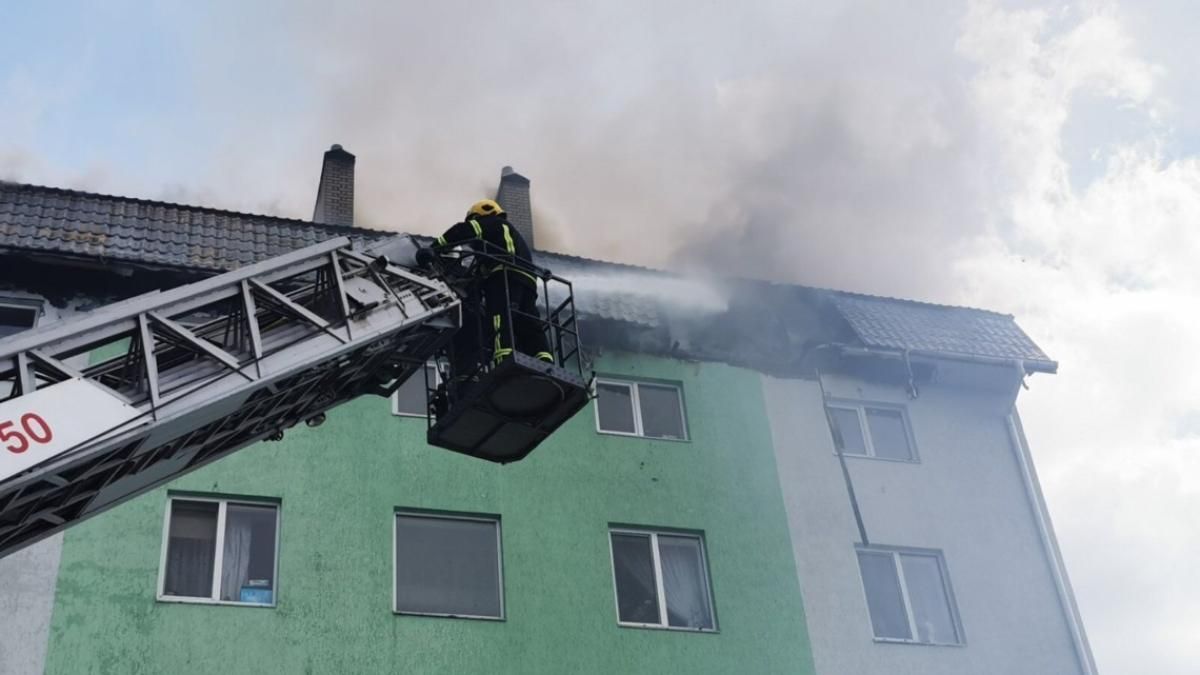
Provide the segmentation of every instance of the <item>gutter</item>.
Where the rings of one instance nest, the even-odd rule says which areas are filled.
[[[1026,360],[978,355],[937,352],[925,350],[911,350],[891,349],[838,345],[842,353],[869,356],[903,359],[914,356],[924,358],[957,361],[989,365],[1010,367],[1017,364],[1023,373],[1040,372],[1051,374],[1057,373],[1058,363],[1054,361]]]
[[[1038,482],[1029,448],[1014,402],[1013,410],[1006,416],[1005,421],[1010,440],[1028,498],[1033,511],[1042,545],[1047,555],[1058,596],[1068,625],[1080,670],[1083,675],[1097,675],[1097,670],[1058,544],[1056,540],[1042,491]]]

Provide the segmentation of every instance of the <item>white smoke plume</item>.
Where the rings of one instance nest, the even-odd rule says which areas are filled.
[[[712,279],[707,279],[628,273],[585,273],[572,273],[569,278],[574,288],[577,300],[582,309],[587,309],[589,301],[595,296],[613,294],[642,299],[662,306],[664,310],[697,315],[721,314],[728,309],[729,297],[728,292]]]

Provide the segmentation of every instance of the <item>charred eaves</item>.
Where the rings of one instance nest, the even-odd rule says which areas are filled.
[[[701,313],[661,304],[654,324],[585,315],[584,338],[589,345],[603,349],[646,353],[686,360],[722,362],[782,377],[811,377],[815,375],[814,348],[824,344],[850,343],[855,336],[819,290],[757,281],[730,282],[728,307],[722,312]]]
[[[183,270],[150,269],[139,266],[126,267],[113,262],[69,256],[52,256],[10,252],[0,256],[0,293],[4,289],[15,289],[41,296],[54,306],[61,308],[76,302],[75,311],[86,311],[107,303],[131,297],[154,290],[171,288],[198,280],[212,275]]]

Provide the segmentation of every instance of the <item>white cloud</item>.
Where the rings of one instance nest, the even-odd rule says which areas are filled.
[[[1200,161],[1193,157],[1167,159],[1162,152],[1167,132],[1157,123],[1168,102],[1156,100],[1156,81],[1161,69],[1143,61],[1113,6],[1089,7],[1061,18],[1053,27],[1045,11],[1012,12],[977,4],[968,15],[958,49],[981,66],[972,86],[977,112],[1003,148],[1009,188],[997,203],[997,230],[956,266],[968,285],[963,300],[1017,312],[1023,326],[1064,364],[1060,375],[1035,380],[1022,404],[1046,492],[1099,665],[1107,673],[1194,673],[1195,635],[1200,634],[1200,590],[1191,571],[1200,548],[1200,439],[1185,430],[1200,407],[1200,338],[1200,316],[1193,311],[1200,293],[1195,269],[1200,256]],[[1071,185],[1062,145],[1064,130],[1081,99],[1089,104],[1132,107],[1146,120],[1144,137],[1107,148],[1105,170],[1084,189]]]

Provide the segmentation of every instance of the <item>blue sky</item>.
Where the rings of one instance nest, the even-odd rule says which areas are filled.
[[[163,141],[138,132],[150,120],[172,119],[182,130],[195,124],[196,103],[186,85],[189,78],[187,57],[175,48],[184,33],[176,16],[166,17],[159,11],[136,11],[127,3],[84,3],[66,12],[58,3],[19,3],[4,10],[8,36],[0,45],[0,60],[7,83],[18,91],[11,104],[28,106],[33,134],[21,140],[35,148],[42,161],[68,171],[82,171],[95,164],[115,164],[132,173],[140,172],[138,158],[153,155],[153,143]]]
[[[212,161],[222,127],[262,124],[258,137],[280,141],[277,130],[291,128],[295,118],[279,112],[302,110],[311,103],[300,85],[303,74],[259,51],[253,60],[238,61],[239,52],[222,50],[226,35],[237,36],[237,25],[228,25],[204,3],[92,2],[64,6],[59,3],[25,3],[0,9],[0,17],[9,28],[6,40],[0,43],[0,90],[5,94],[0,106],[6,125],[20,133],[7,142],[35,156],[42,176],[98,181],[114,190],[160,196],[174,192],[203,191],[203,176],[216,170]]]
[[[361,224],[433,233],[494,187],[501,166],[511,164],[532,179],[540,244],[570,253],[711,274],[713,270],[1007,311],[1063,366],[1058,376],[1034,379],[1020,406],[1100,669],[1106,673],[1194,673],[1200,592],[1188,571],[1200,557],[1200,377],[1200,322],[1189,310],[1200,298],[1200,156],[1197,5],[1183,0],[1038,2],[700,1],[557,3],[447,1],[435,4],[298,2],[6,3],[0,10],[0,178],[301,217],[310,215],[322,150],[337,142],[358,155],[358,211]]]

